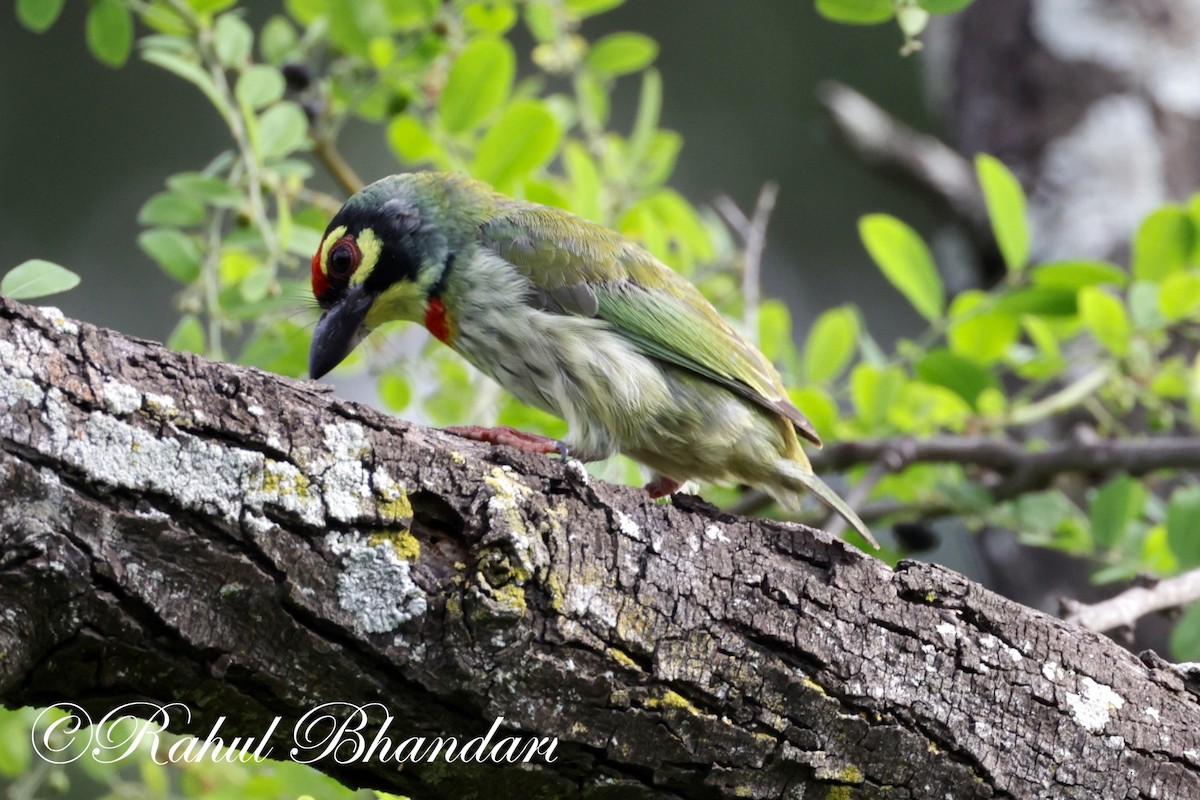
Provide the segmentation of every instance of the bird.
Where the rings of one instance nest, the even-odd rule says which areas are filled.
[[[410,172],[379,179],[350,197],[332,219],[311,262],[312,289],[320,311],[309,354],[309,375],[316,380],[334,368],[376,327],[395,320],[418,323],[519,400],[567,421],[569,433],[564,442],[506,427],[459,426],[446,429],[460,436],[546,454],[557,452],[587,462],[623,453],[651,470],[645,490],[653,498],[670,496],[691,479],[759,487],[789,511],[799,511],[803,495],[811,491],[876,548],[876,541],[858,515],[813,470],[799,440],[821,447],[821,439],[809,420],[790,401],[777,371],[760,351],[732,327],[689,281],[626,237],[567,211],[509,197],[474,179],[454,173]]]

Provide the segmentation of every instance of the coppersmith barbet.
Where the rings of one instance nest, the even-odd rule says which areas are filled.
[[[743,483],[762,488],[786,508],[796,511],[806,490],[814,493],[874,544],[865,524],[813,471],[798,439],[821,443],[809,420],[788,400],[779,375],[766,358],[727,323],[693,285],[625,237],[564,211],[510,198],[466,177],[432,172],[397,175],[374,182],[350,198],[332,220],[312,261],[312,288],[322,310],[310,351],[310,374],[316,379],[331,370],[373,329],[392,320],[416,321],[523,402],[567,420],[570,430],[567,450],[582,461],[602,459],[620,451],[650,468],[655,475],[645,488],[655,498],[671,494],[689,479]],[[459,428],[457,433],[546,453],[562,448],[559,442],[509,429]]]

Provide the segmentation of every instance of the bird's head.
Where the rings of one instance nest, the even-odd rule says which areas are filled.
[[[319,378],[339,364],[370,331],[387,322],[395,320],[420,321],[428,317],[430,301],[436,301],[457,240],[452,231],[447,231],[447,191],[454,188],[455,179],[430,173],[391,176],[372,184],[350,198],[331,221],[312,260],[312,288],[322,312],[314,333],[308,362],[311,378]]]

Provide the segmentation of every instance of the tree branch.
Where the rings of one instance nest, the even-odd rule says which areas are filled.
[[[317,385],[197,358],[0,299],[0,699],[10,705],[74,701],[97,714],[129,700],[187,703],[193,714],[181,730],[204,733],[221,717],[228,736],[262,736],[272,718],[283,720],[270,740],[275,755],[288,758],[295,723],[321,703],[378,704],[363,735],[370,742],[384,723],[394,749],[404,737],[479,737],[502,715],[498,736],[558,737],[553,754],[518,767],[433,759],[435,763],[323,758],[316,765],[341,780],[425,798],[468,796],[630,798],[832,797],[1200,797],[1200,706],[1173,669],[1134,658],[1107,639],[1007,601],[942,567],[903,561],[894,570],[822,533],[791,524],[733,518],[682,497],[673,505],[654,505],[638,490],[604,484],[561,462],[460,440],[340,400]]]
[[[987,230],[987,210],[970,161],[961,154],[933,136],[919,132],[900,122],[858,91],[836,81],[825,81],[818,89],[817,96],[843,140],[867,164],[890,170],[909,180],[925,193],[946,207],[973,229]]]
[[[1131,626],[1142,617],[1154,613],[1179,608],[1200,599],[1200,568],[1157,582],[1152,586],[1138,586],[1132,587],[1109,599],[1090,605],[1069,601],[1066,605],[1066,621],[1100,632]]]
[[[1200,469],[1200,437],[1166,436],[1134,440],[1076,440],[1052,443],[1036,449],[1009,440],[985,437],[948,435],[921,439],[906,437],[836,442],[810,454],[810,460],[817,473],[843,472],[859,464],[871,464],[895,473],[916,463],[949,463],[986,469],[990,474],[982,480],[996,502],[1014,499],[1022,494],[1046,488],[1056,476],[1068,473],[1112,474],[1122,472],[1138,476],[1165,469]],[[755,491],[747,493],[732,511],[743,514],[758,512],[773,502],[764,493]],[[864,505],[859,514],[868,521],[904,512],[907,508],[890,503]],[[951,505],[922,510],[922,516],[941,516],[955,511]]]
[[[994,500],[1008,500],[1026,492],[1044,488],[1057,475],[1074,472],[1106,474],[1122,472],[1138,477],[1161,469],[1200,469],[1200,437],[1168,436],[1135,440],[1076,440],[1052,443],[1036,450],[1012,441],[982,437],[937,436],[928,439],[900,438],[838,442],[812,454],[811,461],[817,471],[843,471],[857,464],[883,462],[895,471],[917,463],[940,462],[982,467],[995,475],[988,483]]]
[[[729,225],[743,239],[744,253],[742,269],[743,327],[746,333],[753,341],[758,342],[758,314],[761,292],[761,271],[763,254],[765,250],[767,228],[777,199],[779,187],[775,182],[767,182],[761,188],[751,217],[747,217],[728,195],[721,195],[716,198],[715,207]]]

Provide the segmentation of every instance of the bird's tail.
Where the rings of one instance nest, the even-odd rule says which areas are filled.
[[[876,549],[880,547],[868,528],[850,506],[830,487],[817,475],[794,460],[782,458],[777,461],[776,467],[780,480],[773,486],[763,487],[782,505],[790,510],[799,510],[800,500],[805,489],[817,496],[823,503],[838,514],[868,542]]]

